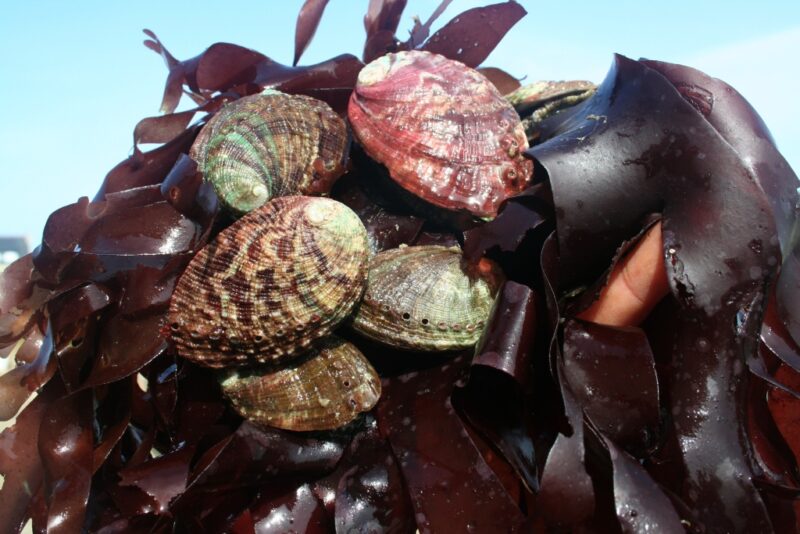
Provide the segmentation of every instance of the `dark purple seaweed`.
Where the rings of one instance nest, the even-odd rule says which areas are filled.
[[[293,62],[293,66],[296,66],[301,56],[313,38],[326,6],[329,0],[305,0],[298,16],[295,35],[295,49]]]
[[[465,429],[450,400],[450,395],[455,381],[465,378],[467,360],[461,356],[439,368],[399,376],[386,381],[381,401],[378,407],[378,419],[382,434],[386,436],[398,461],[414,507],[417,526],[420,532],[516,531],[521,528],[524,517],[491,468],[487,465]]]
[[[486,331],[476,350],[476,355],[473,359],[468,382],[463,388],[454,392],[453,400],[460,408],[469,422],[491,443],[497,447],[530,491],[538,488],[537,469],[533,439],[530,399],[525,397],[532,383],[531,374],[533,344],[536,330],[536,311],[537,303],[535,293],[528,287],[508,280],[502,286]]]
[[[645,334],[641,329],[634,327],[616,328],[578,320],[570,320],[564,326],[563,375],[566,383],[587,416],[598,429],[629,452],[640,454],[656,443],[656,434],[660,428],[659,397],[655,363]]]
[[[636,533],[660,532],[680,534],[686,530],[681,518],[669,498],[636,459],[617,447],[611,439],[604,439],[603,443],[608,450],[613,470],[613,487],[616,513],[623,532]]]
[[[364,24],[366,32],[366,37],[363,58],[365,64],[387,53],[396,51],[401,42],[394,36],[402,14],[408,0],[370,0],[368,10],[364,18]]]
[[[460,14],[435,33],[421,46],[422,50],[440,54],[452,59],[460,61],[470,67],[476,67],[482,63],[514,24],[520,20],[527,12],[518,2],[511,1],[467,10]]]
[[[47,532],[68,533],[80,531],[83,524],[90,491],[93,463],[92,408],[92,392],[88,389],[62,397],[58,402],[50,404],[43,415],[38,438],[39,455],[44,469],[44,496],[48,506]]]
[[[413,533],[416,528],[412,506],[403,481],[400,469],[386,440],[379,434],[375,418],[369,417],[364,430],[355,436],[331,480],[332,484],[322,501],[334,506],[333,513],[337,532],[349,532],[362,530],[398,533]]]
[[[562,287],[589,282],[604,270],[619,243],[638,232],[648,211],[663,211],[665,261],[672,291],[682,308],[676,326],[668,380],[670,387],[669,402],[674,435],[686,478],[681,487],[672,488],[691,508],[700,510],[701,522],[732,530],[767,530],[772,527],[763,501],[751,481],[757,474],[743,418],[747,383],[744,362],[755,349],[752,339],[757,335],[766,280],[775,275],[778,250],[770,204],[740,157],[697,110],[663,76],[643,64],[618,56],[605,82],[598,88],[598,92],[560,125],[560,134],[529,151],[548,171],[556,208]],[[727,513],[725,508],[741,510],[740,514]]]

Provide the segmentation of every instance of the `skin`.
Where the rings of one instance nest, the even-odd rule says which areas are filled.
[[[607,283],[598,300],[577,316],[581,319],[611,326],[634,326],[640,324],[655,306],[669,291],[669,287],[663,257],[661,222],[653,225],[628,254],[619,261],[612,272]]]

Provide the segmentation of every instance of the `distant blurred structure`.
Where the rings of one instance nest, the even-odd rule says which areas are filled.
[[[23,237],[0,237],[0,273],[9,265],[29,252],[27,239]],[[13,368],[15,363],[13,358],[7,357],[9,352],[15,352],[14,344],[10,346],[0,349],[0,376]],[[0,431],[10,424],[7,422],[0,422]]]
[[[0,271],[4,270],[9,265],[21,257],[29,252],[28,243],[26,237],[0,237]]]

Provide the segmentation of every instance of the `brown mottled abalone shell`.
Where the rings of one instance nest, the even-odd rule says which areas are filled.
[[[490,268],[468,273],[463,264],[461,250],[457,247],[429,246],[413,246],[387,250],[379,253],[371,259],[366,293],[354,316],[352,325],[355,330],[365,336],[394,347],[423,351],[441,351],[468,348],[477,342],[488,319],[501,278],[499,271],[490,263],[481,264]]]
[[[519,116],[510,104],[484,76],[463,64],[429,52],[410,51],[385,55],[367,65],[360,73],[348,106],[348,117],[356,137],[370,157],[386,166],[394,180],[405,189],[433,205],[450,210],[465,210],[479,217],[495,217],[501,201],[525,188],[532,177],[533,163],[522,155],[529,146]]]
[[[331,335],[307,356],[276,369],[236,370],[222,381],[222,388],[239,414],[255,423],[289,430],[302,431],[335,429],[352,421],[361,413],[368,411],[377,403],[381,392],[380,378],[369,362],[354,345]]]
[[[201,131],[191,149],[190,156],[195,159],[206,180],[212,184],[223,206],[236,215],[247,213],[275,197],[302,194],[327,194],[336,179],[344,173],[349,141],[345,123],[326,103],[307,96],[286,94],[273,90],[267,90],[262,93],[241,98],[224,106]]]
[[[169,320],[170,335],[181,355],[208,367],[281,361],[307,350],[315,340],[326,335],[349,315],[365,289],[368,260],[367,232],[356,214],[343,204],[325,197],[278,197],[234,223],[195,256],[179,280],[170,303]]]

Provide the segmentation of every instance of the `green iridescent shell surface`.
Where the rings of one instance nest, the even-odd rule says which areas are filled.
[[[285,94],[271,89],[260,94],[244,97],[224,106],[201,131],[190,151],[190,155],[197,163],[206,180],[212,184],[223,206],[235,215],[242,215],[277,197],[291,195],[327,194],[336,179],[344,173],[349,146],[349,140],[345,123],[326,103],[307,96]]]
[[[458,247],[426,246],[413,246],[383,251],[374,256],[370,261],[367,289],[363,300],[355,313],[352,325],[355,330],[365,336],[391,346],[418,351],[441,351],[468,348],[477,342],[490,315],[500,278],[496,268],[481,272],[468,273],[463,263],[461,251]]]
[[[366,230],[356,214],[343,204],[327,198],[292,196],[277,198],[240,219],[222,232],[193,258],[179,280],[170,302],[169,321],[170,336],[181,355],[208,367],[216,367],[284,361],[309,349],[314,341],[328,334],[350,314],[365,289],[369,253]]]
[[[264,369],[238,370],[228,374],[222,382],[222,389],[239,414],[257,424],[298,431],[323,430],[334,429],[350,423],[361,413],[371,410],[380,398],[381,390],[380,378],[369,362],[354,345],[330,335],[306,356],[275,369]]]

